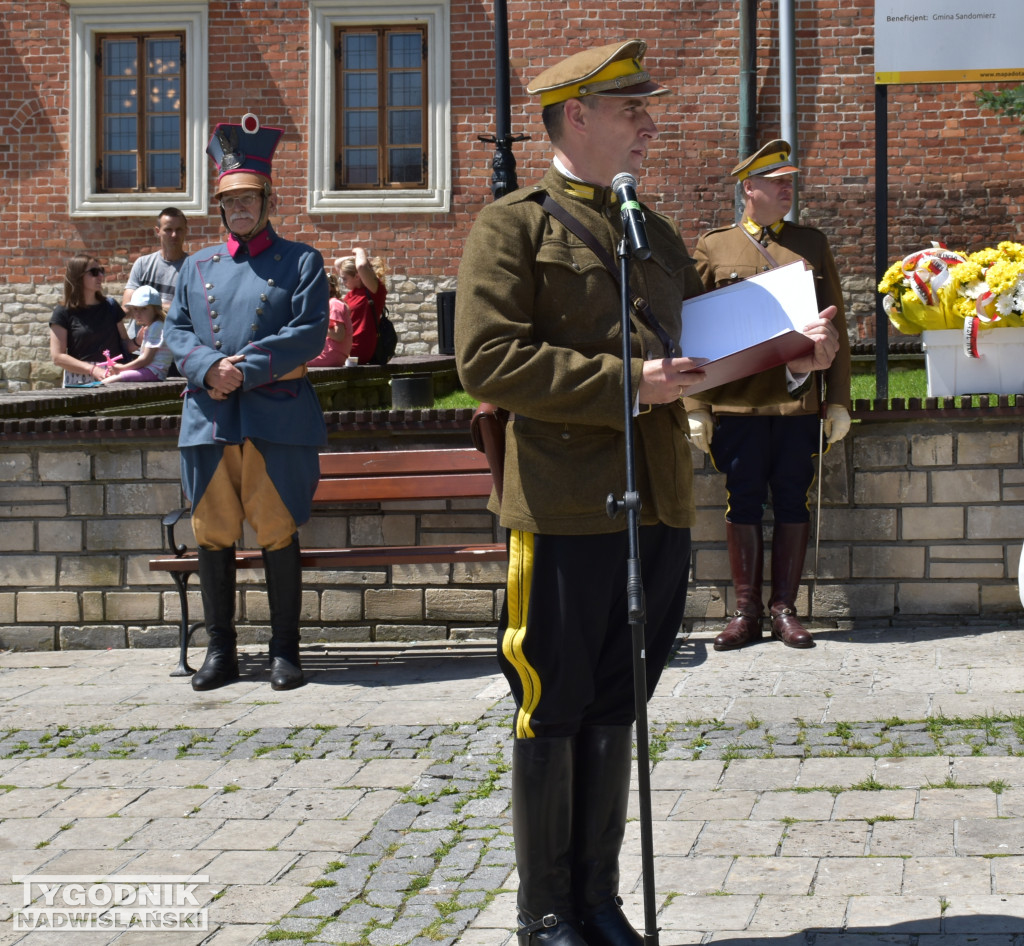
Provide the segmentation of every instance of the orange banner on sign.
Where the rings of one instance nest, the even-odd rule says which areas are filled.
[[[940,70],[888,72],[875,72],[875,85],[889,85],[925,83],[995,81],[1017,81],[1024,80],[1024,68],[1018,69]]]

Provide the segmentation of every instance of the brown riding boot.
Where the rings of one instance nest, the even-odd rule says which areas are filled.
[[[736,524],[726,521],[726,530],[731,574],[736,598],[736,609],[728,625],[716,638],[713,645],[715,650],[737,649],[752,641],[760,639],[763,608],[761,597],[763,576],[763,540],[761,524]]]
[[[782,641],[785,645],[796,648],[809,648],[815,646],[814,639],[797,618],[795,604],[805,557],[809,532],[809,523],[793,523],[775,522],[771,555],[771,593],[769,605],[772,627],[772,636]]]

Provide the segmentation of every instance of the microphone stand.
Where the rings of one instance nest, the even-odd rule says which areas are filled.
[[[620,263],[621,316],[625,426],[626,490],[620,501],[611,493],[606,500],[609,518],[615,518],[621,509],[626,511],[628,544],[627,577],[627,605],[632,637],[641,846],[642,877],[645,929],[644,946],[659,946],[654,881],[652,814],[650,780],[645,633],[646,612],[639,551],[639,522],[640,500],[636,489],[635,454],[633,424],[633,397],[631,379],[631,343],[629,310],[630,304],[628,272],[630,253],[628,238],[624,237],[618,247],[617,253]]]

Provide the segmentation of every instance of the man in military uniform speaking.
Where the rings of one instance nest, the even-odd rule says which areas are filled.
[[[761,637],[763,558],[762,516],[770,492],[774,516],[769,611],[772,636],[793,648],[814,647],[813,637],[797,618],[796,601],[809,536],[809,492],[814,476],[814,459],[819,451],[819,423],[823,422],[829,445],[843,438],[850,428],[850,353],[841,287],[827,239],[822,231],[783,220],[793,204],[793,176],[799,171],[790,159],[791,147],[784,140],[773,140],[740,162],[732,171],[743,191],[744,213],[740,224],[713,230],[700,237],[694,253],[704,287],[711,291],[774,267],[802,260],[812,267],[819,310],[832,305],[838,310],[833,322],[839,333],[839,351],[822,378],[815,377],[800,399],[773,406],[757,407],[759,390],[772,382],[772,372],[759,373],[736,383],[718,397],[712,390],[700,397],[712,401],[711,407],[687,401],[691,441],[711,457],[717,470],[725,473],[727,494],[726,535],[736,602],[734,616],[713,643],[716,650],[736,649]],[[820,380],[826,390],[825,413],[821,419]]]
[[[234,620],[235,591],[235,548],[247,519],[254,531],[264,559],[271,625],[270,680],[273,690],[293,689],[305,683],[299,659],[301,576],[297,530],[309,518],[312,497],[319,479],[319,449],[327,442],[323,415],[304,366],[323,349],[328,321],[328,286],[321,254],[310,246],[278,237],[268,220],[273,208],[271,159],[282,132],[275,128],[262,128],[254,114],[245,115],[240,125],[219,124],[206,150],[219,167],[215,194],[228,235],[227,242],[197,251],[184,262],[163,335],[186,382],[179,440],[183,488],[192,505],[192,522],[199,550],[199,575],[209,645],[205,661],[192,680],[194,690],[214,689],[239,678]]]
[[[625,491],[624,369],[631,372],[640,516],[639,552],[644,564],[647,695],[652,694],[684,616],[693,509],[691,457],[681,396],[704,376],[696,361],[677,353],[683,300],[703,290],[674,221],[645,208],[650,258],[634,261],[630,271],[632,294],[649,304],[633,312],[629,364],[623,366],[620,298],[613,258],[623,237],[622,208],[611,184],[618,173],[638,174],[659,131],[648,109],[652,97],[668,92],[642,65],[647,43],[629,39],[579,52],[543,71],[528,87],[540,100],[555,158],[542,180],[484,207],[470,231],[459,268],[455,324],[456,358],[466,392],[514,412],[507,429],[502,498],[489,504],[509,533],[507,596],[499,633],[499,661],[515,700],[511,814],[518,870],[519,946],[641,946],[642,939],[619,910],[618,859],[626,822],[635,710],[627,594],[628,539],[624,517],[608,518],[605,497]],[[837,341],[825,314],[805,330],[815,347],[796,371],[829,364]],[[785,370],[779,366],[766,397],[789,399]]]

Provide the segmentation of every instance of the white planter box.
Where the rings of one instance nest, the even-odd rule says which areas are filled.
[[[963,333],[959,330],[926,330],[921,333],[926,366],[928,396],[971,394],[1024,394],[1024,327],[1010,327],[979,331],[978,348],[981,358],[971,358],[965,355]]]

